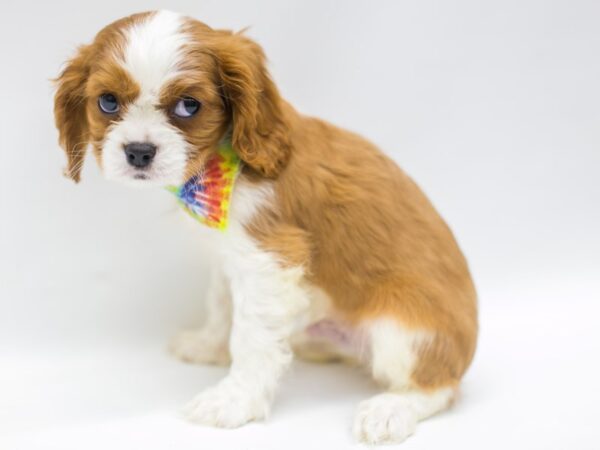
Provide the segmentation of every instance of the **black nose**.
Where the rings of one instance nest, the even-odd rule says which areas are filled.
[[[128,162],[131,165],[138,168],[142,168],[148,166],[152,161],[155,155],[157,150],[156,146],[150,143],[133,142],[126,145],[124,147],[125,154]]]

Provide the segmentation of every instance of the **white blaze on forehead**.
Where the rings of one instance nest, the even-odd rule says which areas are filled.
[[[164,110],[157,108],[160,91],[168,81],[178,74],[188,38],[182,30],[184,18],[172,12],[162,11],[150,14],[137,23],[124,30],[126,40],[122,55],[119,59],[122,66],[139,86],[141,91],[139,97],[129,104],[119,121],[112,124],[105,138],[102,155],[104,170],[107,177],[127,182],[160,185],[176,185],[182,183],[188,156],[188,145],[184,135],[170,123]],[[141,173],[129,164],[123,150],[125,145],[134,142],[147,142],[156,146],[157,151],[152,164],[143,172],[146,178],[142,182],[138,177]]]
[[[140,86],[142,97],[153,97],[157,96],[161,88],[167,80],[176,75],[178,70],[178,65],[182,57],[182,49],[187,41],[187,37],[182,31],[183,20],[181,15],[168,11],[159,11],[147,17],[141,22],[131,26],[126,32],[127,43],[125,49],[122,64]]]

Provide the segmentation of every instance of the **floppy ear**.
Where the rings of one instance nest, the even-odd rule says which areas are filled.
[[[221,86],[227,108],[230,112],[232,121],[232,146],[242,160],[264,177],[274,178],[286,164],[290,149],[287,124],[282,113],[282,100],[266,69],[264,53],[258,44],[241,35],[223,31],[218,40],[214,55],[216,59]]]
[[[80,174],[89,140],[89,133],[86,115],[86,102],[85,87],[89,72],[89,59],[91,52],[91,46],[84,46],[79,48],[75,57],[68,61],[66,67],[55,81],[57,88],[54,107],[55,121],[59,134],[59,143],[67,153],[68,164],[64,174],[78,183]]]

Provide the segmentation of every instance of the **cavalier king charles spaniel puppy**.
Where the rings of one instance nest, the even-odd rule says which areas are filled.
[[[363,366],[382,387],[381,393],[358,404],[353,425],[354,437],[366,443],[401,442],[415,431],[417,422],[449,407],[475,351],[478,326],[475,289],[465,260],[451,232],[416,184],[388,157],[366,139],[321,120],[298,113],[280,95],[267,70],[262,48],[243,34],[213,29],[197,20],[166,11],[140,13],[116,21],[100,31],[91,44],[80,47],[56,80],[55,116],[60,142],[68,157],[67,176],[78,182],[87,147],[91,148],[106,178],[134,185],[168,187],[191,215],[213,228],[219,264],[208,285],[205,325],[177,335],[170,346],[175,355],[189,362],[230,365],[228,376],[194,398],[184,411],[192,422],[231,429],[267,417],[278,383],[296,356],[318,361],[345,360]]]

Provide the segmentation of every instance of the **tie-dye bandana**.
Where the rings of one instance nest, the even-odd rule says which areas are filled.
[[[224,143],[219,148],[218,152],[208,160],[202,172],[194,176],[181,186],[170,186],[166,188],[175,195],[183,207],[191,216],[207,226],[221,230],[226,230],[228,223],[228,216],[231,196],[234,184],[241,167],[241,161],[232,148],[230,143]]]

